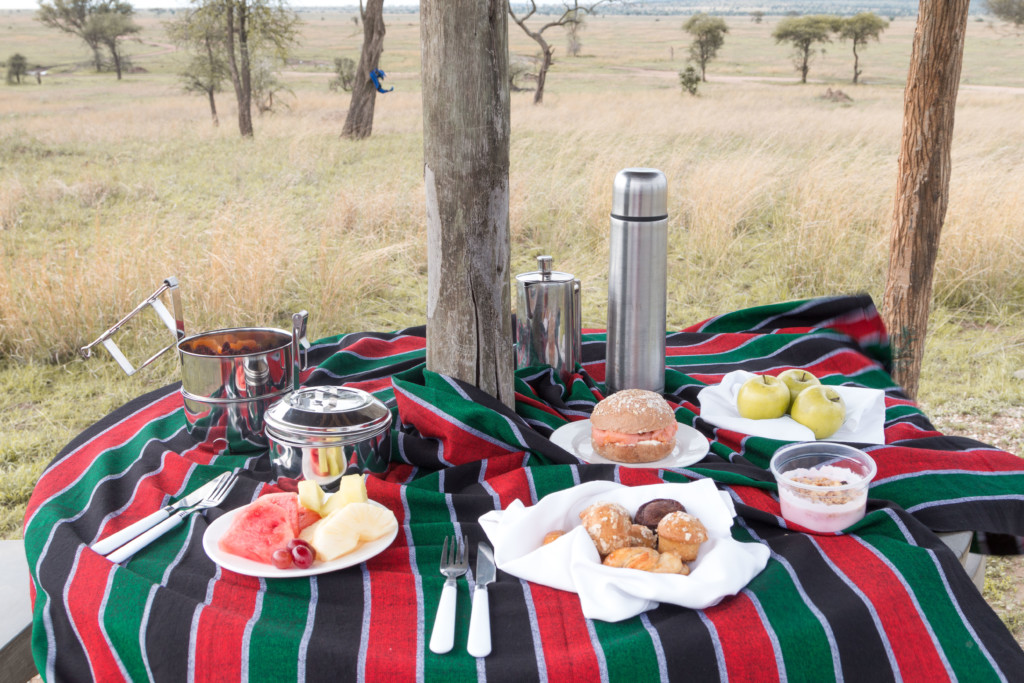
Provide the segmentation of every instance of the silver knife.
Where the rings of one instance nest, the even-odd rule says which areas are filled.
[[[491,642],[489,608],[487,585],[494,581],[496,572],[492,548],[487,543],[481,543],[478,547],[475,577],[475,589],[472,601],[472,607],[467,646],[468,653],[475,657],[485,657],[491,653]]]
[[[219,482],[229,476],[231,472],[224,472],[176,502],[168,505],[125,528],[97,542],[90,546],[92,550],[101,555],[106,555],[155,526],[162,521],[169,518],[174,512],[182,508],[189,507],[197,504],[216,488]]]

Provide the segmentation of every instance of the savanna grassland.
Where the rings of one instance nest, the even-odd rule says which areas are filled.
[[[249,324],[284,326],[294,310],[309,309],[312,338],[359,330],[391,330],[425,321],[426,270],[418,16],[389,15],[382,65],[393,92],[378,96],[373,136],[359,143],[340,139],[349,96],[327,90],[334,57],[358,58],[361,35],[348,12],[303,12],[302,41],[279,77],[290,90],[277,96],[275,110],[256,119],[254,140],[239,138],[231,92],[217,94],[220,127],[213,126],[205,99],[184,93],[177,74],[186,57],[169,45],[157,14],[142,13],[140,39],[125,46],[134,69],[121,80],[92,71],[82,42],[38,25],[31,12],[0,12],[0,60],[16,52],[50,69],[41,82],[0,88],[0,535],[18,538],[25,504],[39,473],[63,445],[99,417],[138,394],[177,378],[172,357],[126,379],[103,352],[84,362],[75,353],[173,274],[180,278],[188,331]],[[689,42],[678,17],[595,17],[585,24],[581,57],[566,57],[561,35],[542,106],[533,106],[531,92],[512,93],[511,187],[512,273],[534,269],[536,254],[552,253],[557,268],[576,274],[584,282],[584,326],[605,327],[608,217],[612,178],[621,167],[652,166],[665,171],[670,182],[669,324],[677,328],[735,308],[827,294],[868,292],[882,301],[904,92],[914,21],[897,18],[878,41],[861,50],[862,84],[853,87],[850,44],[834,43],[812,63],[808,85],[798,84],[789,49],[770,38],[775,21],[729,17],[730,33],[696,98],[682,93],[677,80]],[[939,426],[1024,455],[1024,165],[1024,38],[986,21],[969,23],[956,123],[949,208],[937,265],[933,306],[919,400]],[[1019,635],[1024,629],[1019,562],[990,562],[987,596]],[[170,337],[153,319],[141,319],[117,339],[130,357],[141,358]],[[513,24],[509,36],[514,60],[530,60],[535,48]],[[844,105],[822,98],[828,87],[853,99]]]

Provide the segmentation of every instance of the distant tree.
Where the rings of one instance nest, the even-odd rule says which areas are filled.
[[[684,24],[682,29],[692,35],[694,39],[689,48],[690,57],[699,67],[702,82],[706,82],[706,64],[714,58],[724,43],[724,36],[729,30],[723,18],[719,17],[713,17],[703,13],[698,13],[691,16]]]
[[[276,61],[265,56],[255,60],[252,66],[252,88],[253,102],[260,116],[268,112],[273,111],[275,104],[274,100],[276,95],[283,92],[294,94],[292,90],[280,81],[277,76]]]
[[[574,20],[566,24],[567,42],[567,53],[573,57],[578,57],[582,49],[582,43],[580,39],[580,34],[585,27],[584,19],[585,15],[575,16],[576,12],[574,10]]]
[[[284,60],[297,39],[299,19],[297,15],[287,7],[285,0],[191,0],[193,10],[204,15],[199,25],[209,22],[218,26],[223,38],[220,54],[225,62],[234,90],[237,104],[239,131],[243,137],[253,137],[252,112],[253,102],[253,68],[257,58]]]
[[[698,87],[702,80],[701,76],[697,72],[696,68],[691,64],[683,70],[679,72],[680,83],[683,89],[691,95],[696,96],[698,93]]]
[[[105,47],[110,51],[113,65],[120,81],[122,61],[120,43],[123,38],[139,31],[140,27],[133,22],[134,8],[130,3],[123,0],[39,0],[40,8],[36,18],[43,24],[77,36],[85,42],[93,52],[94,63],[97,71],[101,71],[103,66],[100,48]]]
[[[341,90],[345,92],[351,92],[354,83],[356,66],[355,61],[347,57],[334,58],[335,76],[328,84],[329,88],[333,91]]]
[[[19,53],[15,53],[8,59],[7,68],[6,80],[8,84],[21,84],[21,77],[25,75],[27,71],[27,59]]]
[[[872,12],[863,12],[851,17],[842,19],[839,34],[841,40],[850,40],[853,46],[854,64],[853,83],[857,85],[861,72],[859,65],[858,46],[866,46],[870,38],[879,41],[880,34],[888,27],[889,22],[883,19]]]
[[[222,91],[224,82],[229,78],[229,71],[225,56],[225,32],[223,24],[213,12],[206,11],[202,8],[193,7],[185,10],[181,15],[165,24],[165,28],[171,40],[193,54],[181,73],[186,92],[202,93],[207,96],[213,122],[215,126],[220,125],[216,107],[215,93]]]
[[[516,14],[510,2],[508,11],[511,18],[539,47],[541,51],[541,61],[537,76],[537,84],[534,96],[534,104],[542,104],[547,72],[553,62],[554,47],[548,43],[543,34],[551,28],[567,26],[571,23],[577,23],[582,21],[584,16],[593,13],[596,7],[607,2],[612,2],[616,0],[595,0],[583,5],[577,0],[563,0],[563,12],[557,17],[546,22],[536,29],[532,29],[526,24],[537,12],[538,8],[536,0],[528,0],[528,10],[521,16]]]
[[[751,19],[754,23],[758,24],[762,23],[765,13],[764,11],[756,10],[750,12]]]
[[[365,8],[360,0],[360,15],[363,25],[363,41],[360,58],[353,84],[351,101],[342,132],[342,137],[353,139],[364,139],[371,136],[377,87],[370,75],[378,69],[386,30],[383,18],[383,0],[368,0]]]
[[[785,17],[779,22],[772,34],[777,43],[790,43],[794,48],[793,63],[801,75],[801,83],[806,83],[809,66],[815,52],[815,45],[831,42],[831,34],[840,30],[841,17],[828,15],[811,15],[813,16]]]
[[[988,10],[999,19],[1013,24],[1016,28],[1020,28],[1024,23],[1024,0],[986,0],[985,4]]]

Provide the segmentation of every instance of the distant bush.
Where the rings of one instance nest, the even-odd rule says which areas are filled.
[[[7,66],[6,80],[8,84],[20,84],[22,76],[26,75],[27,69],[27,61],[25,57],[19,53],[16,53],[8,59]]]
[[[690,95],[695,96],[698,94],[698,87],[702,80],[701,76],[693,65],[688,65],[685,69],[679,72],[680,83],[684,91],[688,92]]]
[[[334,59],[336,77],[329,82],[329,88],[333,91],[341,90],[345,92],[351,92],[354,83],[356,64],[351,58],[343,57]]]

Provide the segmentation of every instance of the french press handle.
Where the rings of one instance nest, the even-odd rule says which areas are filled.
[[[98,344],[102,344],[126,374],[130,376],[150,364],[184,338],[185,332],[177,278],[173,276],[165,279],[160,287],[129,313],[89,344],[79,349],[80,355],[86,359],[91,357],[93,348]],[[113,341],[113,336],[130,320],[148,306],[153,309],[157,316],[174,336],[174,341],[155,353],[136,368]],[[166,292],[170,292],[173,314],[169,311],[160,298]]]

